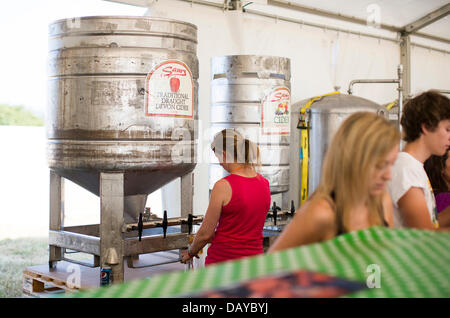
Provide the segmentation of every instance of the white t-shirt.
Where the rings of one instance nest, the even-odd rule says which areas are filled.
[[[435,199],[431,184],[425,171],[422,163],[406,152],[400,152],[393,167],[392,175],[392,179],[388,184],[388,190],[394,203],[394,225],[396,228],[405,227],[405,224],[398,207],[398,201],[410,188],[415,187],[421,188],[423,190],[431,221],[437,229],[438,225]]]

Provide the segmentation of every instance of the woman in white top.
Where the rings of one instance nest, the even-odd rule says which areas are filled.
[[[399,227],[406,227],[433,230],[450,230],[450,213],[442,213],[438,216],[436,209],[436,205],[431,184],[424,169],[423,164],[431,155],[444,155],[450,145],[450,100],[445,96],[433,91],[428,91],[410,100],[405,104],[401,120],[403,131],[403,138],[406,143],[403,151],[399,153],[392,172],[392,179],[388,184],[388,189],[394,203],[394,226]]]

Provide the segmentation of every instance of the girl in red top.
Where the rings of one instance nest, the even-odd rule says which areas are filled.
[[[230,175],[216,182],[212,190],[208,208],[201,226],[196,235],[190,248],[182,253],[182,259],[183,263],[193,258],[207,243],[211,243],[205,261],[206,265],[263,253],[263,228],[267,212],[269,211],[271,198],[270,190],[268,181],[255,171],[260,162],[260,156],[258,146],[232,129],[224,129],[215,136],[211,146],[221,165]]]

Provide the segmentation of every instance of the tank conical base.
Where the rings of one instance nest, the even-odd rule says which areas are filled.
[[[124,173],[124,198],[125,222],[130,223],[137,222],[139,213],[144,213],[147,196],[153,192],[179,177],[188,174],[194,170],[196,164],[182,164],[177,167],[171,167],[166,169],[162,168],[155,170],[147,170],[115,171],[118,173]],[[69,180],[86,189],[99,197],[100,184],[99,183],[101,171],[68,169],[52,169],[57,174]]]

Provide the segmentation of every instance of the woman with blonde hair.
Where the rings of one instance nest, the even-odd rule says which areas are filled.
[[[375,114],[366,112],[360,112],[351,115],[342,123],[331,142],[324,161],[319,186],[302,206],[274,244],[270,248],[269,252],[331,239],[341,234],[377,225],[393,227],[393,208],[392,201],[386,189],[387,182],[391,179],[391,171],[399,150],[400,132],[386,119]]]
[[[271,200],[269,184],[267,180],[258,173],[257,169],[260,164],[260,155],[258,146],[233,129],[224,129],[216,135],[211,145],[212,150],[218,159],[220,164],[230,175],[216,182],[211,192],[210,202],[202,223],[189,249],[182,253],[182,262],[184,263],[196,256],[205,245],[211,241],[205,261],[206,265],[257,254],[263,253],[263,228],[266,216],[269,209]]]

